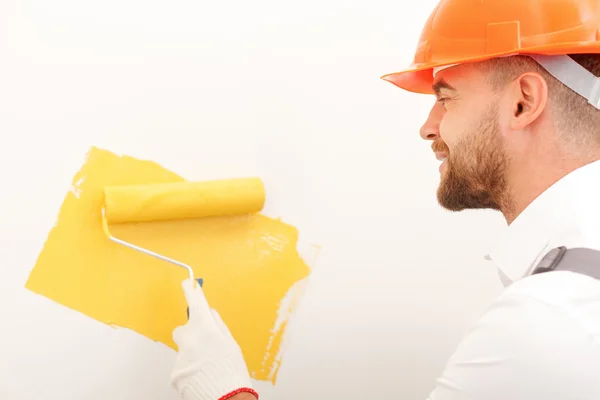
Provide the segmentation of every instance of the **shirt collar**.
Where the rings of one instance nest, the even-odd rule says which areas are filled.
[[[498,243],[485,258],[495,263],[499,270],[501,280],[507,285],[530,274],[533,268],[549,249],[549,244],[556,245],[556,238],[567,232],[576,231],[580,225],[584,225],[595,216],[599,216],[600,192],[597,185],[600,180],[600,161],[596,161],[573,171],[558,181],[536,198],[512,223],[506,230]]]

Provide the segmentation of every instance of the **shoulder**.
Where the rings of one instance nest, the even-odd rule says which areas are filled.
[[[593,348],[600,352],[600,281],[578,274],[560,271],[536,275],[525,278],[508,287],[489,307],[474,325],[466,337],[467,343],[469,338],[479,338],[487,343],[506,347],[505,351],[515,360],[524,359],[533,355],[545,354],[549,347],[555,351],[556,357],[543,356],[544,359],[557,361],[562,351],[567,355],[574,351]]]
[[[600,398],[600,382],[595,371],[600,371],[600,283],[583,276],[567,272],[555,272],[529,277],[513,284],[495,301],[474,325],[456,349],[430,398],[434,400],[459,399],[515,399],[536,398],[553,399],[576,398],[585,399]],[[579,388],[586,391],[579,395]]]
[[[600,281],[580,274],[566,271],[557,271],[530,276],[513,283],[490,306],[473,327],[472,333],[487,333],[491,340],[527,343],[527,347],[519,350],[528,352],[543,351],[545,346],[562,343],[561,348],[569,347],[569,343],[562,342],[568,339],[578,339],[579,344],[583,343],[589,346],[597,346],[600,351]],[[495,326],[497,332],[487,332],[486,326]]]
[[[497,308],[507,305],[514,304],[520,307],[512,311],[518,315],[528,315],[528,308],[534,308],[540,313],[532,316],[537,323],[548,321],[549,323],[558,322],[562,324],[578,326],[582,329],[600,332],[600,280],[576,273],[567,271],[556,271],[529,276],[510,285],[492,305],[487,312],[494,314]]]

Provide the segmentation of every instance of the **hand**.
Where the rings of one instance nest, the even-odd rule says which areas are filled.
[[[210,308],[199,284],[191,279],[183,280],[182,285],[189,309],[189,320],[185,325],[177,327],[173,333],[173,338],[178,346],[178,354],[171,378],[171,383],[183,400],[222,400],[229,399],[239,393],[252,393],[258,400],[258,394],[252,390],[248,370],[240,348],[216,310]]]

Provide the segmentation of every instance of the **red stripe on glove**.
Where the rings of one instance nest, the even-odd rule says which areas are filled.
[[[219,398],[219,400],[227,400],[234,396],[235,395],[246,392],[251,394],[255,396],[257,400],[259,399],[259,397],[258,393],[254,390],[250,388],[242,388],[235,390]]]

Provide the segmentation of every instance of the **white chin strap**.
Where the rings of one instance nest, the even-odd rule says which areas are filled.
[[[600,78],[591,73],[567,55],[549,55],[527,54],[558,80],[575,92],[582,96],[592,105],[596,108],[600,110]],[[446,65],[448,66],[436,67],[433,70],[433,77],[442,70],[452,67],[459,64]]]
[[[591,105],[600,110],[600,79],[579,64],[567,55],[556,55],[550,56],[546,55],[528,54],[528,56],[532,58],[558,80],[575,92],[585,98]]]
[[[453,67],[460,64],[449,64],[451,65],[447,65],[439,67],[434,67],[433,70],[433,77],[437,76],[436,75],[436,74],[445,69]]]

